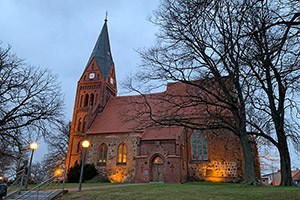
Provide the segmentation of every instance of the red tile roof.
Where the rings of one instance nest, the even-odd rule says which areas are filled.
[[[300,177],[300,170],[294,170],[296,171],[292,171],[292,175],[293,181],[298,180]]]
[[[199,88],[179,82],[175,83],[168,83],[166,92],[152,94],[131,96],[125,96],[111,97],[103,112],[98,115],[86,134],[117,133],[123,133],[128,132],[141,131],[150,126],[161,126],[160,122],[168,123],[172,118],[173,124],[168,125],[174,125],[174,122],[178,121],[182,121],[182,119],[186,119],[207,118],[208,114],[205,113],[214,111],[218,113],[227,114],[215,106],[207,106],[201,102],[199,102],[199,98],[204,98],[210,101],[214,101],[214,98],[209,95],[203,95]]]

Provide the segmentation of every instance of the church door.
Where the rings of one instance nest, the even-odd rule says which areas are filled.
[[[152,164],[152,181],[155,182],[164,182],[164,163],[162,159],[160,159],[162,158],[158,156],[154,158]]]

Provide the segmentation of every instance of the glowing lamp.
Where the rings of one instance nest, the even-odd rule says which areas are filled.
[[[30,144],[30,149],[34,150],[37,149],[38,145],[36,142],[34,142]]]
[[[88,140],[84,140],[82,143],[82,147],[84,148],[88,148],[90,146],[90,142]]]
[[[55,171],[55,175],[60,176],[62,174],[62,170],[60,169],[56,169]]]

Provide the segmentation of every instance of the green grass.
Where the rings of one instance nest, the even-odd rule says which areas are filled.
[[[215,200],[271,200],[300,200],[300,187],[283,187],[261,186],[242,186],[238,184],[219,183],[197,182],[190,182],[192,183],[178,184],[151,184],[135,186],[112,188],[108,188],[89,190],[78,192],[69,192],[59,199],[62,200],[70,199],[91,200],[96,200],[101,199],[110,200],[149,200],[153,199],[158,200],[158,199],[169,200],[188,200],[192,199]]]

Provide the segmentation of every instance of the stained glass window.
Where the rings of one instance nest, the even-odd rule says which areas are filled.
[[[162,161],[161,157],[158,156],[154,158],[153,163],[159,164],[163,163],[163,159]]]

